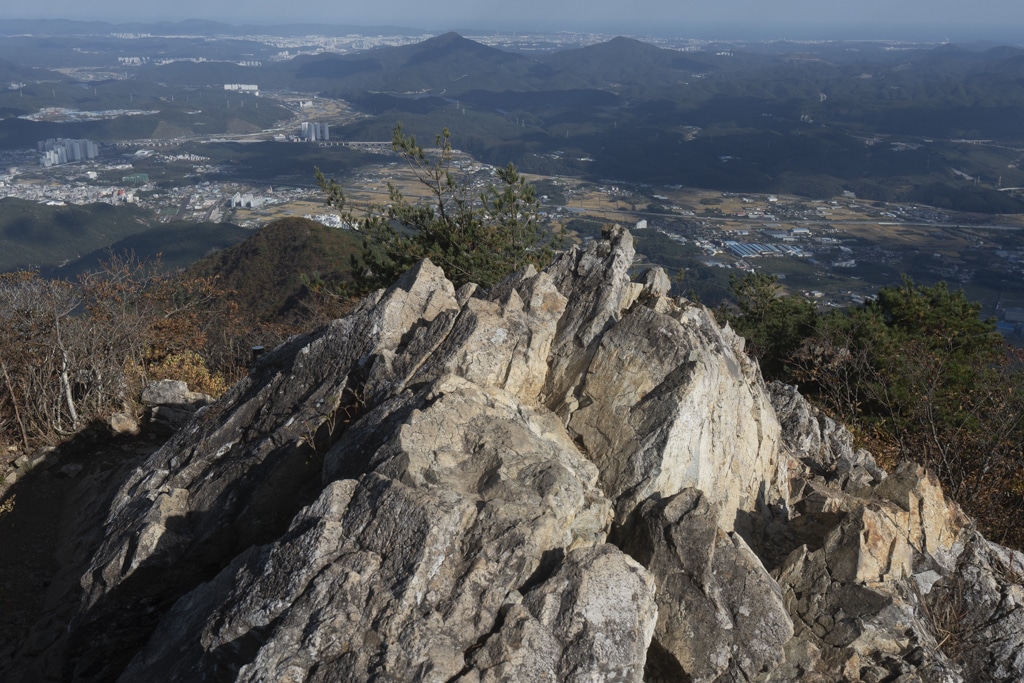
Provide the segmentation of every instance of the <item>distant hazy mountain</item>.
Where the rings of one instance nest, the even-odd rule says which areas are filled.
[[[319,87],[350,96],[370,92],[392,92],[415,96],[429,92],[436,95],[451,94],[479,88],[526,89],[534,85],[527,76],[534,62],[529,57],[485,46],[451,32],[413,45],[380,49],[345,55],[326,54],[314,56],[304,56],[270,68],[280,79],[292,81],[297,87]]]
[[[107,35],[113,33],[142,33],[156,35],[227,36],[237,36],[270,34],[282,36],[337,35],[341,36],[355,33],[391,35],[422,35],[424,30],[391,25],[369,26],[314,24],[301,23],[278,25],[257,24],[237,25],[198,19],[190,19],[178,22],[131,22],[123,23],[74,21],[61,19],[10,19],[0,21],[0,35]]]
[[[409,96],[430,94],[451,96],[474,90],[504,91],[515,90],[525,91],[590,88],[617,89],[625,87],[646,89],[678,84],[692,74],[716,69],[713,63],[635,40],[621,37],[597,45],[536,56],[529,56],[486,46],[452,32],[416,44],[345,55],[326,54],[302,57],[270,68],[281,78],[293,78],[296,83],[309,86],[319,85],[343,95],[363,94],[367,91],[403,93]]]
[[[706,61],[695,59],[677,51],[663,49],[634,39],[618,37],[610,41],[577,49],[561,51],[545,57],[543,62],[552,75],[572,73],[582,81],[579,85],[589,87],[624,87],[635,88],[640,85],[649,86],[678,83],[689,79],[692,73],[717,69]]]

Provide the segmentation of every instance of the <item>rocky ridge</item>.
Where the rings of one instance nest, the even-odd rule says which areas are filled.
[[[617,226],[601,241],[561,254],[546,271],[518,273],[485,294],[471,285],[456,291],[435,266],[424,261],[389,289],[372,295],[351,315],[262,356],[250,375],[214,404],[200,408],[166,444],[129,472],[91,521],[103,533],[81,558],[78,584],[55,582],[49,610],[0,674],[8,680],[460,681],[1024,681],[1024,556],[984,540],[926,470],[906,464],[887,477],[844,429],[811,407],[792,386],[765,385],[739,337],[700,306],[668,296],[669,280],[657,269],[631,282],[632,237]]]

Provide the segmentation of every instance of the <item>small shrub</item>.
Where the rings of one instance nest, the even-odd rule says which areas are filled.
[[[191,390],[206,393],[215,397],[220,396],[226,389],[226,382],[223,377],[210,372],[202,356],[195,352],[188,351],[179,353],[170,354],[157,363],[149,367],[149,375],[151,380],[173,379],[186,382]]]

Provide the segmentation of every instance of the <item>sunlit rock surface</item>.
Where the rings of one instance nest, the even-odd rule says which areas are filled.
[[[1024,557],[982,539],[929,472],[909,464],[886,476],[843,428],[814,409],[791,387],[765,384],[738,337],[701,306],[668,296],[669,280],[658,269],[630,278],[634,255],[631,234],[616,226],[600,240],[562,254],[543,272],[527,270],[484,292],[470,285],[456,292],[438,268],[424,261],[389,288],[366,299],[354,314],[264,354],[246,379],[190,418],[160,450],[115,482],[116,491],[73,525],[102,530],[102,539],[68,546],[66,564],[81,579],[54,584],[51,606],[13,658],[0,664],[4,680],[241,681],[932,681],[1024,680]]]

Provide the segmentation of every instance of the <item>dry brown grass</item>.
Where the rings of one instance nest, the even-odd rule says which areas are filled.
[[[958,661],[965,645],[966,637],[972,627],[968,618],[968,610],[964,594],[963,578],[954,573],[935,585],[928,596],[922,596],[917,590],[916,585],[913,589],[917,596],[920,607],[929,629],[935,638],[939,650],[954,661]]]
[[[0,503],[0,520],[14,509],[16,501],[15,502],[16,496],[12,495],[2,503]]]

